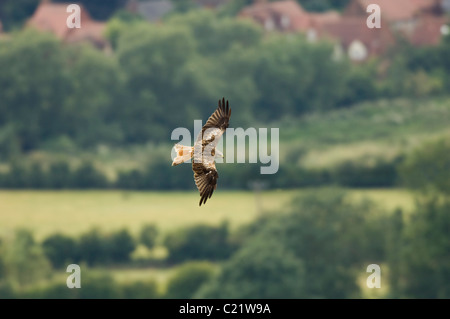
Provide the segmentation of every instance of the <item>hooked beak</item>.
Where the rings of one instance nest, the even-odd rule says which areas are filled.
[[[218,150],[216,148],[216,156],[222,158],[224,158],[224,154]]]

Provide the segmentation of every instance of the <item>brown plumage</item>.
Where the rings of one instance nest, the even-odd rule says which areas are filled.
[[[218,101],[218,107],[214,113],[209,118],[198,136],[193,148],[194,149],[193,156],[192,167],[194,174],[194,179],[197,187],[200,193],[200,199],[199,206],[205,203],[212,195],[217,186],[217,179],[219,178],[214,160],[216,151],[215,149],[221,136],[222,136],[229,124],[229,120],[231,115],[231,110],[227,101],[224,98]]]

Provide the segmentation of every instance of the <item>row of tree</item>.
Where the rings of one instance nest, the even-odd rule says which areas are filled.
[[[260,181],[265,183],[268,188],[291,188],[333,185],[348,187],[393,187],[401,185],[414,189],[425,189],[436,188],[441,191],[450,192],[448,168],[450,164],[450,141],[444,138],[424,144],[410,152],[389,160],[380,159],[367,164],[350,161],[344,162],[333,168],[313,169],[306,169],[296,164],[294,160],[285,159],[277,173],[272,175],[260,175],[259,166],[252,164],[217,165],[221,175],[220,187],[227,189],[247,189],[250,181]],[[78,166],[72,167],[66,162],[56,162],[45,167],[37,163],[29,167],[15,163],[11,163],[11,168],[8,172],[0,173],[0,187],[4,188],[47,189],[106,189],[142,190],[161,189],[167,190],[178,189],[191,189],[195,185],[188,182],[192,180],[192,170],[190,165],[184,164],[176,167],[176,175],[168,160],[155,158],[145,169],[135,169],[119,172],[117,179],[113,181],[109,180],[104,173],[90,162],[83,162]]]
[[[129,231],[125,229],[107,233],[95,228],[83,233],[77,238],[59,233],[52,234],[44,238],[41,243],[36,242],[30,231],[21,229],[17,230],[13,240],[7,244],[1,245],[0,256],[0,279],[8,276],[21,284],[26,284],[29,279],[25,270],[29,270],[22,262],[31,259],[36,259],[41,269],[46,269],[41,265],[48,264],[55,270],[65,269],[69,264],[85,264],[89,266],[114,265],[121,265],[133,263],[132,256],[138,245],[142,245],[151,251],[155,246],[164,247],[167,251],[167,257],[163,260],[169,264],[176,264],[188,261],[199,260],[219,261],[229,258],[239,245],[239,240],[233,238],[230,233],[228,224],[224,222],[220,226],[197,225],[167,233],[160,244],[158,239],[159,235],[158,228],[152,224],[143,225],[137,237],[131,235]]]

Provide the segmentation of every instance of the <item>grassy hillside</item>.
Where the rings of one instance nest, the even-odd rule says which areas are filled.
[[[298,120],[286,120],[280,124],[280,133],[284,154],[292,152],[303,155],[302,164],[308,167],[324,167],[331,166],[341,161],[352,159],[365,160],[375,157],[390,158],[401,152],[406,151],[424,141],[444,135],[450,135],[450,98],[437,98],[435,99],[408,99],[386,100],[360,104],[348,109],[343,109],[322,114],[313,114]]]

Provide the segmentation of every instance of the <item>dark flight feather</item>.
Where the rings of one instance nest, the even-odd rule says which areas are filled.
[[[194,155],[194,161],[192,161],[192,167],[194,174],[194,179],[197,187],[200,193],[200,199],[199,206],[206,203],[207,199],[211,198],[212,195],[217,186],[218,173],[214,162],[215,148],[220,138],[224,133],[228,127],[231,114],[228,101],[224,99],[218,101],[218,106],[214,113],[209,118],[203,127],[194,146],[194,153],[201,145],[201,154]],[[208,147],[207,152],[211,152],[212,156],[200,155],[204,154],[205,147]]]

